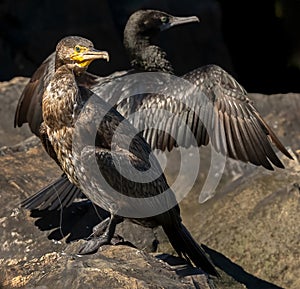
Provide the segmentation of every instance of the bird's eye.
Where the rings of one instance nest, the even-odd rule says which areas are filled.
[[[162,24],[163,23],[167,23],[169,20],[167,16],[162,16],[161,19]]]
[[[82,49],[78,46],[75,46],[75,51],[79,53],[81,50]]]

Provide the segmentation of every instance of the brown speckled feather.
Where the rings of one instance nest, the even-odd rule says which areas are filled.
[[[273,148],[273,144],[287,156],[291,157],[269,126],[265,122],[249,100],[245,90],[232,76],[216,65],[209,65],[190,72],[183,76],[184,79],[196,85],[200,94],[192,100],[189,107],[169,97],[153,95],[140,95],[136,98],[117,103],[116,108],[126,118],[128,114],[148,108],[150,113],[147,117],[131,120],[135,127],[141,130],[158,122],[160,131],[152,128],[144,131],[143,135],[152,148],[158,148],[164,150],[171,150],[178,145],[187,147],[191,145],[191,137],[187,135],[185,126],[179,125],[180,120],[188,126],[194,135],[198,146],[207,145],[210,140],[217,151],[232,158],[257,165],[261,165],[266,168],[272,170],[274,165],[278,167],[283,167]],[[20,98],[15,117],[15,125],[19,126],[28,121],[31,129],[35,134],[39,135],[39,128],[42,121],[41,105],[43,92],[54,72],[54,53],[45,60],[45,61],[33,76]],[[147,18],[146,13],[139,12],[127,24],[124,34],[124,42],[133,60],[133,64],[142,59],[138,66],[143,70],[147,70],[147,61],[149,61],[152,70],[172,72],[172,68],[165,58],[166,54],[158,47],[152,45],[143,39],[139,39],[139,21]],[[101,95],[101,78],[89,74],[85,72],[82,77],[77,79],[78,83],[92,89],[108,102],[107,95]],[[175,117],[167,117],[158,110],[165,109],[175,114]],[[174,87],[174,93],[180,98],[181,87]],[[169,129],[177,141],[164,131]],[[143,53],[149,51],[144,48],[145,43],[149,45],[150,53]]]
[[[203,250],[192,237],[181,221],[180,213],[174,193],[169,189],[169,193],[165,193],[169,186],[156,158],[152,157],[150,164],[151,147],[132,125],[118,112],[98,96],[93,103],[91,99],[93,92],[77,85],[75,74],[83,69],[81,63],[73,62],[69,56],[78,42],[91,48],[91,44],[88,40],[78,37],[70,37],[64,39],[58,44],[56,54],[56,72],[44,92],[42,106],[44,120],[42,125],[55,152],[58,163],[71,182],[83,191],[86,196],[98,206],[107,210],[111,213],[111,220],[125,209],[135,213],[137,217],[132,217],[134,221],[147,226],[155,227],[161,225],[177,253],[212,275],[218,276],[218,272],[207,258]],[[151,181],[130,180],[121,173],[124,169],[131,176],[136,176],[137,172],[149,172],[155,176]],[[115,230],[115,225],[109,224],[104,236],[110,242]],[[98,178],[97,168],[92,165],[95,158],[97,165],[108,184],[108,186]],[[129,198],[141,200],[142,207],[136,207],[134,202]],[[145,209],[150,211],[149,217],[141,218]],[[164,210],[156,213],[155,208],[162,205]],[[112,187],[119,193],[117,198],[113,193]],[[100,122],[94,120],[97,115],[101,115]],[[153,197],[158,195],[162,196],[159,200]],[[96,135],[92,134],[96,127]],[[129,162],[130,166],[124,167]]]
[[[16,108],[14,122],[14,127],[21,127],[24,123],[28,123],[31,130],[35,135],[40,136],[40,126],[43,120],[42,113],[42,99],[45,89],[54,75],[55,57],[55,53],[52,53],[38,68],[34,73],[27,85],[25,87],[20,97]],[[78,77],[77,80],[79,84],[88,88],[98,87],[101,83],[106,81],[106,79],[92,74],[87,72]]]

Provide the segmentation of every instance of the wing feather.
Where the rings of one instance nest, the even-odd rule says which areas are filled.
[[[167,96],[162,100],[163,96],[158,99],[156,95],[145,95],[144,99],[139,99],[139,105],[135,106],[136,110],[148,108],[152,108],[153,115],[151,117],[151,121],[159,121],[159,130],[151,130],[151,138],[155,140],[154,133],[159,141],[151,142],[151,145],[156,144],[155,148],[164,150],[166,149],[170,150],[177,145],[188,147],[192,144],[190,135],[186,132],[188,127],[192,132],[197,141],[197,146],[206,145],[210,139],[212,144],[217,151],[234,159],[240,160],[244,162],[249,162],[258,166],[263,166],[268,169],[273,169],[272,164],[278,167],[284,167],[277,156],[272,145],[274,145],[284,154],[291,159],[291,156],[252,104],[245,89],[229,74],[221,68],[215,65],[208,65],[190,72],[183,76],[183,79],[195,85],[195,89],[190,96],[191,100],[187,103],[188,93],[183,93],[175,97]],[[172,117],[161,113],[162,108],[174,114]],[[182,91],[182,87],[174,87],[174,92]],[[168,133],[163,132],[171,131],[176,140],[173,140]],[[143,119],[145,128],[149,120]],[[153,107],[153,98],[157,103]],[[190,103],[190,108],[185,104]],[[143,135],[147,135],[146,131]]]

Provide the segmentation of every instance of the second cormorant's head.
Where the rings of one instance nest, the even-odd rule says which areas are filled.
[[[153,43],[153,38],[161,32],[177,25],[194,22],[199,22],[199,20],[196,16],[184,17],[176,17],[161,11],[155,10],[138,10],[131,15],[128,20],[124,32],[124,45],[130,58],[132,67],[144,71],[160,71],[173,73],[173,69],[171,64],[167,59],[165,53],[160,48]]]
[[[161,11],[155,10],[138,10],[131,15],[127,22],[124,32],[124,36],[126,39],[126,35],[133,35],[138,36],[138,35],[146,37],[151,37],[157,34],[162,31],[166,30],[177,25],[194,22],[199,22],[199,18],[195,16],[185,17],[176,17]]]
[[[68,36],[59,41],[56,47],[56,60],[55,65],[56,69],[63,65],[67,65],[69,69],[75,72],[73,73],[79,74],[85,71],[93,60],[98,59],[105,59],[109,62],[109,54],[105,51],[100,51],[95,49],[93,43],[89,40],[82,37],[76,36]]]

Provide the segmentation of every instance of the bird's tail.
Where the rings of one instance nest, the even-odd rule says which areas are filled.
[[[64,173],[63,175],[42,189],[32,196],[21,202],[21,206],[29,210],[38,209],[42,210],[46,209],[51,210],[59,210],[65,207],[69,206],[73,203],[74,199],[84,197],[82,191],[74,185],[70,183],[66,175]]]
[[[176,223],[176,227],[168,225],[162,225],[163,229],[167,236],[174,249],[175,249],[179,256],[184,256],[188,261],[192,261],[196,266],[200,268],[207,273],[214,276],[220,276],[214,266],[205,254],[204,250],[201,247],[193,238],[185,226],[181,223]]]

